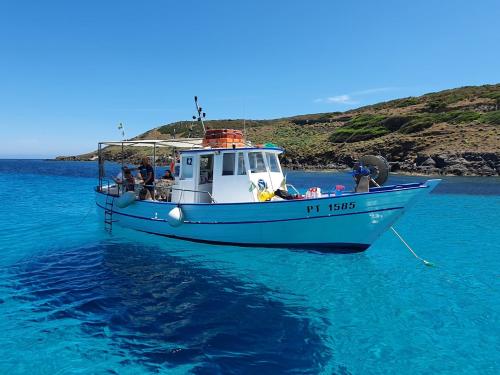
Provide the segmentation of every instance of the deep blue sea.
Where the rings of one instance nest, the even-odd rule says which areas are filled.
[[[323,374],[500,374],[500,178],[448,178],[430,195],[415,206],[395,226],[420,256],[436,264],[430,268],[417,261],[390,231],[364,253],[337,254],[279,249],[224,247],[177,241],[116,228],[111,235],[105,232],[92,203],[97,170],[95,163],[30,160],[0,160],[0,362],[0,374]],[[339,183],[349,185],[351,177],[344,173],[289,172],[287,181],[302,189],[315,185],[327,190]],[[423,180],[419,177],[390,176],[393,183]]]

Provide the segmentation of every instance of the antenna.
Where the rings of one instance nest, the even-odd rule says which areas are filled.
[[[198,101],[198,97],[194,95],[194,99],[197,113],[198,116],[193,116],[193,119],[195,119],[200,122],[201,122],[204,134],[206,132],[204,121],[205,116],[206,118],[206,113],[204,112],[202,112],[202,107],[199,106]]]
[[[247,138],[246,129],[246,111],[245,104],[243,104],[243,132],[244,140],[248,139]]]
[[[124,124],[120,122],[117,127],[120,132],[121,130],[122,140],[126,139],[125,138],[125,129],[123,125]]]
[[[189,131],[188,138],[191,138],[193,131],[193,123],[192,120],[189,126]]]

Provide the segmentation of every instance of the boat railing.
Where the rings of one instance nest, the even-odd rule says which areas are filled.
[[[111,187],[112,187],[117,184],[115,183],[110,183],[110,180],[106,179],[100,179],[99,184],[95,188],[96,191],[101,192],[105,192],[109,195],[119,195],[118,193],[116,194],[109,194]]]
[[[137,195],[141,189],[146,188],[152,187],[154,192],[155,198],[161,197],[165,197],[169,201],[171,201],[171,194],[173,190],[181,192],[181,199],[183,192],[190,192],[198,194],[206,194],[209,198],[212,203],[217,203],[210,192],[205,190],[184,189],[176,187],[173,185],[169,185],[167,186],[163,185],[157,186],[156,183],[154,185],[134,184],[134,191]],[[120,196],[125,192],[124,184],[120,183],[112,183],[108,180],[103,179],[101,185],[96,187],[96,190],[100,192],[105,192],[107,195]]]
[[[287,190],[290,188],[291,189],[295,191],[295,194],[300,195],[302,194],[291,184],[286,184]]]
[[[184,189],[176,187],[172,185],[169,186],[161,186],[156,188],[156,192],[157,191],[165,190],[170,192],[169,193],[170,195],[172,191],[179,191],[181,192],[181,196],[180,200],[182,200],[182,196],[184,192],[190,192],[198,194],[206,194],[210,199],[211,203],[217,203],[210,192],[205,190]]]

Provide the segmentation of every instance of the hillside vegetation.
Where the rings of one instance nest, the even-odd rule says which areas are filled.
[[[402,171],[414,173],[467,175],[500,175],[500,84],[465,87],[384,102],[344,112],[312,114],[269,120],[245,120],[247,138],[257,144],[269,142],[275,143],[287,149],[283,161],[286,166],[294,168],[344,168],[352,164],[353,160],[364,154],[381,154],[391,162],[393,171]],[[137,137],[141,139],[201,136],[201,126],[188,122],[179,122],[158,127]],[[243,129],[243,119],[231,120],[217,120],[205,121],[208,128],[228,128]]]

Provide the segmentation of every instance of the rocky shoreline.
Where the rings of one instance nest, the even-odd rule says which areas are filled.
[[[387,157],[392,172],[414,175],[459,176],[500,176],[500,155],[495,153],[475,153],[468,152],[459,154],[418,155],[414,158],[408,158],[401,161],[391,161],[391,157]],[[303,160],[284,157],[283,166],[291,169],[342,170],[350,169],[354,163],[354,159],[349,158],[339,161],[335,161],[321,160],[319,157],[314,160]]]
[[[418,154],[414,157],[409,158],[399,161],[393,161],[390,155],[386,157],[391,167],[391,172],[412,175],[458,176],[500,176],[500,155],[496,153],[482,153],[464,152],[466,153],[448,154],[435,154],[431,155],[423,154]],[[282,160],[283,167],[294,170],[342,171],[351,169],[355,160],[350,157],[344,157],[340,159],[331,159],[327,157],[320,157],[295,158],[292,156],[285,156]],[[96,161],[96,156],[71,156],[67,157],[59,157],[55,160],[74,161]],[[139,158],[127,158],[126,162],[130,164],[139,163]],[[157,160],[166,164],[168,160]],[[120,161],[114,157],[115,161]]]

